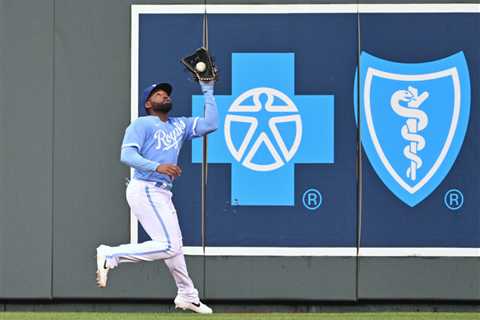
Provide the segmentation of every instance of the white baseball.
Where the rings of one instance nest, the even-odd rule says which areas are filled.
[[[195,68],[198,72],[202,72],[206,70],[206,64],[203,62],[198,62],[195,67]]]

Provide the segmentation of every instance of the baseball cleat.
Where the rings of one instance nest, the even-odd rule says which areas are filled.
[[[198,303],[189,302],[178,296],[177,296],[174,301],[176,309],[180,309],[184,310],[188,309],[197,313],[204,314],[212,314],[213,312],[211,308],[199,301],[198,302]]]
[[[105,288],[107,283],[107,276],[109,269],[106,265],[106,257],[102,252],[102,248],[106,246],[102,245],[97,248],[97,257],[96,255],[97,261],[96,282],[98,287],[103,288]]]

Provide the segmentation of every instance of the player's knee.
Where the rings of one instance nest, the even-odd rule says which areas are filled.
[[[178,241],[172,241],[170,246],[170,250],[169,251],[172,255],[173,256],[180,254],[182,251],[182,243]]]

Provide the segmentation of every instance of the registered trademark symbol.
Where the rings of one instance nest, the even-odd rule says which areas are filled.
[[[464,201],[464,197],[461,191],[457,189],[451,189],[446,192],[446,193],[444,197],[444,203],[447,208],[451,210],[456,210],[460,209],[463,205]]]
[[[304,207],[309,210],[314,210],[318,209],[321,205],[323,201],[323,199],[321,193],[317,190],[313,188],[310,188],[303,193],[302,200]]]

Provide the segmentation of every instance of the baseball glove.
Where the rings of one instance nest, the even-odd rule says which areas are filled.
[[[214,63],[212,58],[209,54],[206,48],[202,47],[195,51],[192,55],[185,57],[181,59],[181,63],[185,65],[185,66],[193,75],[194,80],[199,81],[211,81],[217,79],[218,70]]]

